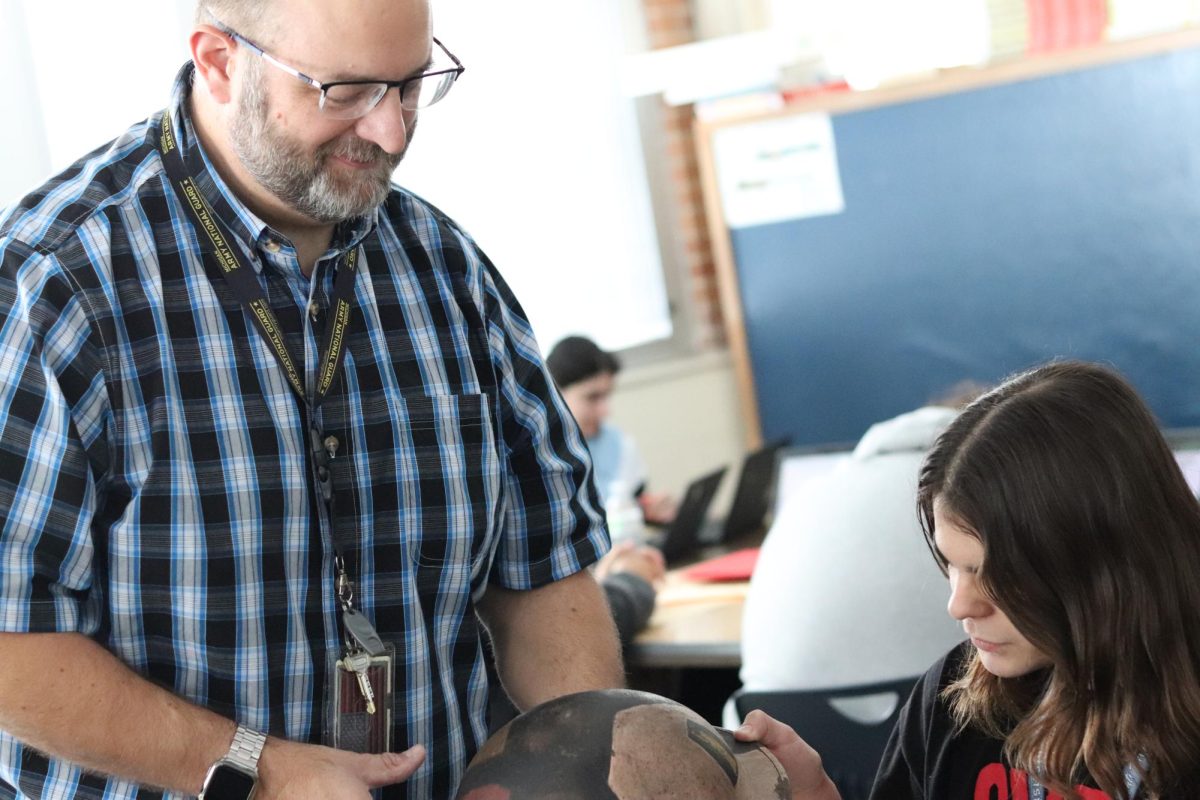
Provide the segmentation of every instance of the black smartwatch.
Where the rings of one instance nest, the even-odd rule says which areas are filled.
[[[258,776],[257,765],[267,735],[239,725],[227,754],[209,768],[198,800],[251,800],[256,793]]]

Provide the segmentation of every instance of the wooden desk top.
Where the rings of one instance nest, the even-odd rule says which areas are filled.
[[[656,608],[647,626],[625,651],[626,663],[632,667],[739,667],[742,611],[749,582],[700,583],[686,580],[678,570],[667,574],[665,587],[658,594]]]

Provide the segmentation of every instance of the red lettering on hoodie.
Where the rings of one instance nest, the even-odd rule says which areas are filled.
[[[986,766],[980,770],[974,789],[973,800],[1030,800],[1028,774],[1022,770],[1010,769],[999,763],[994,763]],[[1081,785],[1076,788],[1081,800],[1111,800],[1110,796],[1103,791]],[[1048,792],[1045,800],[1064,800],[1063,796],[1058,793]]]

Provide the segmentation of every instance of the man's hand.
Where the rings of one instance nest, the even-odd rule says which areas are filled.
[[[426,756],[424,747],[418,745],[400,753],[387,753],[376,755],[358,754],[315,745],[302,744],[272,737],[268,739],[259,763],[259,786],[255,797],[261,800],[300,800],[311,798],[326,800],[368,800],[371,796],[370,790],[404,782],[421,766]]]
[[[226,754],[236,726],[235,722],[193,705],[139,676],[92,640],[77,634],[19,634],[0,634],[0,727],[31,747],[77,763],[89,769],[194,796],[198,793],[208,768]],[[363,755],[268,737],[259,762],[260,783],[257,797],[267,800],[335,799],[368,800],[372,788],[406,781],[426,759],[421,745],[399,754]]]
[[[638,502],[646,522],[650,524],[663,525],[668,525],[672,523],[677,515],[678,507],[678,501],[670,495],[665,493],[657,493],[643,492],[638,498]]]
[[[746,716],[744,724],[734,732],[735,738],[742,741],[761,743],[777,758],[787,773],[792,789],[793,800],[840,800],[840,794],[822,767],[819,754],[810,746],[789,726],[776,720],[760,710],[753,710]]]

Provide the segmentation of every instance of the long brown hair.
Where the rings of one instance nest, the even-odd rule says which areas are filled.
[[[1150,797],[1177,790],[1200,769],[1200,509],[1149,409],[1127,382],[1111,369],[1080,362],[1054,362],[1017,376],[970,405],[943,434],[928,455],[919,480],[918,504],[926,539],[935,555],[933,501],[983,543],[980,585],[1016,627],[1052,664],[1044,674],[1006,680],[988,673],[975,653],[947,695],[957,721],[1004,739],[1007,758],[1068,798],[1085,771],[1113,798],[1126,798],[1123,768],[1145,756],[1144,788]]]

